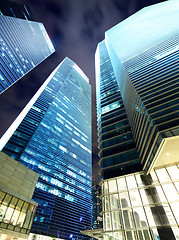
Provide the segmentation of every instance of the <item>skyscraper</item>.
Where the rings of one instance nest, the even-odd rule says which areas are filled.
[[[104,41],[98,45],[96,53],[96,78],[97,100],[97,111],[98,125],[99,147],[99,155],[100,159],[99,163],[101,167],[100,173],[102,180],[113,177],[136,171],[141,169],[140,159],[132,133],[131,129],[124,105],[120,92],[108,52]]]
[[[88,79],[76,64],[68,58],[66,58],[54,71],[45,82],[29,103],[1,139],[1,147],[7,142],[2,151],[18,161],[22,163],[39,174],[39,179],[32,199],[39,204],[32,227],[32,232],[38,234],[56,237],[62,239],[83,239],[83,235],[79,232],[91,226],[91,88]]]
[[[22,19],[0,15],[0,24],[1,28],[0,43],[1,50],[0,59],[1,66],[0,81],[0,94],[21,78],[50,55],[55,51],[53,46],[47,33],[42,23],[39,23]]]
[[[112,239],[160,240],[179,239],[179,217],[178,213],[179,201],[179,147],[179,97],[178,93],[179,75],[178,69],[179,47],[179,32],[177,22],[179,7],[179,2],[174,0],[154,5],[143,9],[106,32],[104,41],[99,43],[96,53],[96,74],[99,151],[102,181],[102,203],[103,227],[100,231],[92,232],[105,240]]]
[[[32,21],[34,21],[34,19],[32,13],[30,9],[27,5],[25,5],[18,3],[6,0],[0,2],[0,15],[3,15],[17,18],[24,19]]]
[[[156,161],[157,151],[166,141],[172,141],[172,138],[166,139],[170,137],[179,135],[178,127],[179,123],[178,106],[178,69],[177,65],[178,57],[178,43],[179,33],[177,25],[175,23],[178,15],[179,5],[178,1],[172,0],[144,8],[121,23],[106,32],[106,42],[108,50],[120,91],[131,127],[144,170],[149,173],[153,165]],[[120,41],[115,41],[117,37]]]

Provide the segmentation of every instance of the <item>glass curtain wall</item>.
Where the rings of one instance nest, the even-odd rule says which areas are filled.
[[[99,44],[96,53],[96,78],[97,100],[98,133],[99,149],[99,155],[100,159],[99,163],[101,168],[100,172],[101,174],[101,179],[106,179],[112,177],[121,175],[140,170],[141,168],[139,156],[136,147],[132,134],[132,133],[127,116],[121,96],[109,55],[104,41]]]
[[[9,230],[29,235],[31,227],[35,214],[37,206],[34,205],[9,194],[2,191],[0,191],[0,228]]]
[[[178,212],[179,206],[179,165],[174,165],[169,167],[157,169],[147,175],[145,173],[141,172],[107,180],[102,182],[102,191],[103,221],[105,234],[104,235],[104,239],[146,240],[166,240],[170,239],[179,240],[179,216]]]
[[[64,58],[66,59],[57,67],[55,72],[48,79],[48,83],[35,102],[31,107],[5,146],[2,151],[8,155],[22,163],[39,174],[39,179],[32,199],[39,204],[32,227],[33,233],[67,239],[71,236],[83,239],[83,235],[79,232],[91,226],[91,200],[91,169],[92,165],[91,160],[91,88],[87,78],[75,63],[68,58]]]

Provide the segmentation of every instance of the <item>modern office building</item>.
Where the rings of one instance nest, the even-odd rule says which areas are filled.
[[[31,200],[38,178],[38,174],[33,171],[22,164],[22,163],[18,162],[2,152],[0,152],[0,240],[21,239],[28,239],[32,223],[35,215],[36,209],[38,204]]]
[[[104,41],[98,45],[96,53],[96,78],[97,100],[97,109],[99,145],[99,155],[100,159],[99,163],[101,167],[100,173],[102,180],[132,172],[140,170],[141,168],[140,160],[129,122],[124,105],[116,79],[115,75],[108,52]]]
[[[6,16],[1,13],[0,18],[1,33],[0,38],[0,46],[1,50],[0,59],[1,68],[0,77],[0,93],[4,92],[8,88],[39,64],[49,56],[55,51],[53,46],[47,33],[42,23],[35,22],[13,17]]]
[[[103,42],[99,43],[96,53],[96,73],[99,150],[101,173],[103,229],[86,233],[99,239],[152,240],[174,240],[179,239],[179,217],[178,213],[179,203],[179,80],[178,62],[179,56],[179,31],[177,23],[179,8],[179,1],[168,1],[145,8],[114,27],[107,31]]]
[[[112,64],[127,114],[142,165],[144,170],[149,173],[157,159],[160,148],[168,141],[176,140],[175,136],[179,136],[179,119],[178,106],[179,102],[178,87],[178,67],[179,31],[176,23],[179,7],[179,1],[172,0],[144,8],[121,23],[107,31],[105,39]]]
[[[39,90],[0,140],[0,144],[3,152],[25,165],[39,174],[39,179],[32,199],[39,204],[32,227],[32,233],[54,237],[61,239],[87,239],[79,232],[86,229],[91,226],[91,212],[92,208],[91,189],[91,169],[92,165],[91,158],[91,88],[88,79],[76,64],[68,58],[65,58],[63,62],[55,69]]]

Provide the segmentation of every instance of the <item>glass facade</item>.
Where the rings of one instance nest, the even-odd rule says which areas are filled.
[[[1,70],[0,77],[0,94],[4,91],[36,66],[50,55],[55,51],[53,46],[47,33],[42,23],[39,23],[18,18],[5,16],[1,12],[0,17],[1,27],[0,42],[0,46],[1,50],[0,57]]]
[[[178,213],[179,201],[179,193],[178,189],[179,179],[179,165],[175,165],[168,167],[154,170],[148,176],[143,172],[141,172],[107,180],[102,182],[102,203],[103,208],[102,213],[103,213],[104,237],[105,240],[111,239],[140,240],[158,240],[179,239],[179,217]]]
[[[32,227],[32,232],[38,234],[65,239],[75,238],[76,239],[83,239],[83,235],[79,232],[91,226],[91,142],[91,89],[87,78],[74,62],[67,57],[55,70],[46,81],[39,91],[28,111],[17,128],[4,147],[2,151],[25,165],[39,174],[39,179],[32,199],[39,204]]]
[[[6,229],[15,232],[28,235],[30,232],[31,226],[33,221],[37,206],[27,202],[23,200],[5,192],[0,190],[0,228],[5,230]],[[1,239],[2,235],[0,232],[0,237]]]
[[[179,34],[177,24],[179,1],[173,0],[145,8],[109,30],[105,34],[105,40],[98,44],[95,61],[96,71],[97,109],[99,152],[101,171],[103,229],[102,233],[92,231],[86,234],[99,234],[98,239],[155,240],[179,239],[178,223],[178,208],[179,200],[178,183],[179,179],[178,156],[179,122],[179,98],[178,91],[179,75],[178,68],[179,46]]]
[[[179,115],[179,104],[178,85],[179,79],[177,63],[179,58],[179,48],[178,50],[179,35],[177,35],[163,42],[147,51],[124,63],[127,73],[130,78],[132,83],[134,86],[136,91],[135,100],[135,105],[131,125],[141,158],[144,165],[144,169],[148,171],[162,139],[163,138],[170,137],[178,135]]]
[[[99,152],[101,171],[101,179],[106,179],[112,177],[121,175],[141,169],[140,161],[135,142],[134,141],[128,118],[126,113],[114,72],[110,58],[104,41],[99,44],[96,53],[96,78],[97,100],[98,133],[99,139]]]
[[[125,107],[139,155],[144,170],[149,173],[152,168],[157,151],[161,145],[162,139],[179,135],[179,97],[178,90],[179,75],[178,70],[179,48],[179,36],[177,24],[175,24],[178,15],[177,12],[179,8],[178,1],[174,0],[151,6],[143,9],[106,32],[105,42],[107,47],[120,91],[123,102]],[[138,29],[139,23],[141,27]]]

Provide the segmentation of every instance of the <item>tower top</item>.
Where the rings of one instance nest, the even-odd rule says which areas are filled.
[[[105,33],[105,39],[107,46],[110,45],[116,50],[121,61],[124,62],[162,42],[178,33],[178,23],[179,1],[177,0],[172,0],[152,5],[144,8],[110,29]]]

